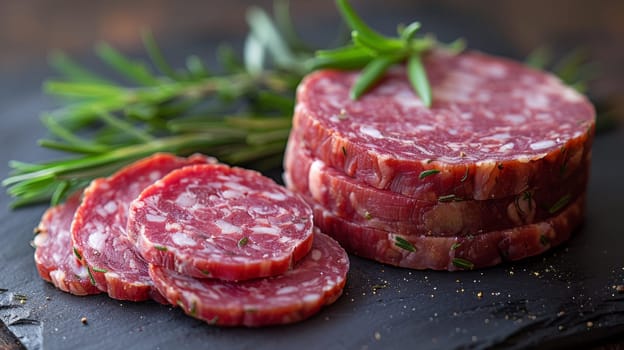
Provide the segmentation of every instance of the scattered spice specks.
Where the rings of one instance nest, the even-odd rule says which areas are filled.
[[[624,293],[624,285],[617,285],[615,288],[618,293]]]
[[[480,291],[479,292],[478,291],[476,295],[477,297],[477,298],[481,299],[483,297],[483,293],[484,292]]]
[[[375,340],[379,341],[381,339],[381,335],[377,330],[374,334],[374,336]]]
[[[83,325],[87,325],[88,323],[88,319],[86,317],[82,317],[80,320]]]

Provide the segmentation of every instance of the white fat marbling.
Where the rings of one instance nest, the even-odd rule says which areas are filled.
[[[168,231],[178,231],[182,230],[182,226],[178,223],[176,222],[167,222],[165,225],[165,229]]]
[[[176,245],[181,246],[192,246],[196,244],[196,242],[186,234],[180,232],[176,232],[171,236],[172,240]]]
[[[319,261],[322,257],[322,253],[321,251],[317,249],[313,249],[310,253],[310,258],[315,261]]]
[[[225,234],[242,233],[242,229],[238,226],[232,224],[228,222],[221,220],[217,220],[213,223],[218,226],[221,231],[221,233]]]
[[[113,201],[109,201],[104,205],[104,209],[106,213],[111,214],[115,213],[117,209],[117,204]]]
[[[545,141],[541,141],[530,144],[530,148],[534,150],[540,150],[544,149],[549,148],[556,145],[556,144],[554,141],[550,140],[543,140]]]
[[[515,146],[516,145],[512,142],[510,142],[503,145],[499,148],[499,152],[503,152],[503,153],[508,151],[514,148]]]
[[[158,215],[147,213],[146,216],[146,220],[149,222],[161,223],[165,221],[166,219],[166,217]]]
[[[272,227],[256,226],[255,226],[250,228],[251,231],[255,233],[264,234],[277,235],[281,234],[279,228],[271,226]]]
[[[360,128],[360,132],[371,137],[379,139],[383,137],[379,130],[373,127],[369,126],[361,126]]]
[[[287,199],[286,195],[280,192],[264,192],[263,195],[273,200],[279,201],[283,201]]]
[[[106,239],[106,235],[104,232],[100,231],[96,231],[89,236],[88,241],[88,245],[93,249],[98,251],[102,251],[103,250]]]
[[[175,201],[176,205],[181,206],[179,207],[187,208],[191,207],[196,203],[197,199],[195,195],[193,193],[189,192],[183,192],[177,197]]]

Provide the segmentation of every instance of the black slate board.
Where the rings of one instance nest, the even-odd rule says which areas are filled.
[[[212,327],[186,316],[177,308],[166,307],[152,302],[134,303],[111,300],[105,296],[77,297],[58,291],[37,276],[29,242],[45,205],[12,211],[8,207],[11,198],[2,193],[0,198],[0,318],[27,348],[63,349],[70,348],[90,349],[130,347],[134,349],[204,348],[225,349],[281,349],[314,348],[324,349],[457,348],[564,348],[624,342],[624,295],[616,292],[613,286],[624,284],[624,227],[619,216],[624,208],[624,163],[619,152],[624,148],[624,130],[597,136],[595,143],[586,222],[567,244],[544,255],[521,262],[477,271],[451,273],[398,269],[352,256],[348,283],[343,297],[313,318],[295,325],[254,329]],[[50,103],[39,95],[39,81],[47,72],[30,73],[25,81],[14,76],[0,81],[0,143],[0,176],[5,177],[8,172],[7,162],[11,159],[28,160],[50,159],[54,155],[36,147],[35,140],[46,133],[35,116]],[[0,337],[8,332],[1,326]],[[82,316],[87,318],[87,325],[81,322]]]

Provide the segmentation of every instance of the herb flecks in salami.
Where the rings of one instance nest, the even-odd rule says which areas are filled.
[[[247,237],[242,237],[238,242],[237,244],[239,248],[243,248],[244,247],[248,244],[249,240],[249,238]]]
[[[452,263],[454,266],[461,269],[470,270],[474,269],[474,263],[466,259],[462,258],[453,258]]]
[[[469,169],[466,165],[466,168],[464,174],[460,180],[461,183],[465,182],[467,180],[469,173]]]
[[[39,234],[32,239],[35,250],[34,258],[38,273],[45,280],[52,283],[57,289],[76,295],[85,295],[98,294],[102,291],[89,282],[89,273],[86,267],[81,264],[82,258],[79,251],[72,245],[71,240],[70,227],[76,210],[80,203],[81,190],[75,194],[69,197],[65,203],[49,208],[44,214],[37,228]]]
[[[168,251],[168,248],[164,246],[156,245],[155,244],[154,249],[165,252]]]
[[[345,147],[343,146],[342,145],[341,149],[344,156],[347,156],[347,151]]]
[[[73,252],[75,256],[78,260],[82,260],[82,256],[81,255],[76,247],[72,247],[73,251]]]
[[[559,175],[563,178],[567,170],[569,158],[569,153],[568,148],[567,148],[564,146],[562,146],[560,151],[562,154],[563,160],[560,168]]]
[[[174,169],[194,164],[201,164],[215,161],[214,159],[199,155],[195,155],[185,158],[163,153],[158,153],[128,165],[109,177],[94,180],[84,192],[82,201],[75,214],[71,230],[72,241],[81,254],[85,265],[89,266],[92,279],[96,282],[99,289],[107,293],[112,298],[121,300],[140,301],[151,299],[162,302],[162,298],[154,288],[147,270],[147,264],[137,251],[134,242],[136,236],[132,236],[127,230],[128,208],[133,200],[147,187]],[[151,220],[162,220],[162,218],[154,216]],[[167,252],[157,251],[162,255]]]
[[[545,234],[541,234],[540,237],[540,243],[544,246],[546,246],[550,244],[550,240]]]
[[[398,236],[395,236],[395,245],[400,248],[406,250],[410,252],[416,252],[416,247],[410,242],[402,237]]]
[[[445,195],[438,197],[438,201],[444,203],[444,202],[448,202],[457,201],[458,199],[458,197],[454,194],[448,194],[450,195]]]
[[[431,169],[423,171],[419,174],[419,179],[421,180],[429,176],[434,175],[440,173],[440,170],[436,169]]]
[[[550,207],[548,211],[552,214],[556,213],[562,209],[570,202],[572,198],[570,194],[567,194],[562,197]]]
[[[204,164],[188,166],[175,170],[144,190],[131,204],[128,213],[128,235],[137,237],[137,249],[146,261],[197,278],[214,278],[233,281],[239,281],[283,274],[291,268],[293,263],[303,258],[311,249],[313,237],[312,210],[301,198],[272,180],[255,171],[218,164]],[[202,270],[211,271],[210,277],[203,274]],[[166,207],[157,203],[170,203]],[[164,252],[160,247],[168,248]]]
[[[90,267],[88,266],[86,266],[87,271],[90,282],[94,287],[95,285],[96,287],[97,283],[93,275]]]
[[[293,137],[289,142],[284,158],[285,178],[288,188],[303,195],[311,206],[317,205],[338,216],[357,225],[365,225],[406,237],[416,234],[428,235],[464,235],[468,232],[485,232],[514,227],[521,224],[543,221],[552,216],[545,207],[535,210],[535,202],[524,202],[522,192],[508,197],[482,201],[466,200],[460,203],[455,200],[447,202],[415,199],[392,192],[373,188],[353,178],[313,157],[308,149]],[[560,182],[556,188],[543,188],[536,191],[537,198],[546,203],[553,203],[570,190],[574,198],[584,191],[583,185],[587,177],[587,173],[584,169],[579,175]],[[430,188],[443,179],[440,174],[430,177],[431,182],[418,181],[419,185]],[[449,182],[458,183],[454,178],[448,176]],[[518,206],[524,213],[518,213]],[[526,191],[523,186],[521,190]]]
[[[356,179],[376,188],[396,192],[409,197],[426,200],[452,193],[468,200],[485,200],[510,197],[521,193],[525,184],[531,189],[557,187],[562,180],[558,175],[563,158],[560,153],[561,144],[578,151],[578,165],[575,158],[574,170],[587,169],[589,162],[587,158],[593,138],[583,134],[585,125],[577,126],[570,121],[570,113],[593,125],[594,111],[587,99],[546,73],[529,69],[520,64],[501,58],[470,51],[455,56],[437,47],[422,57],[434,94],[434,109],[426,108],[414,94],[404,66],[394,67],[386,72],[382,83],[371,89],[359,100],[350,100],[350,88],[362,74],[331,69],[314,72],[303,80],[298,91],[293,126],[298,138],[304,141],[314,157]],[[440,169],[441,174],[426,178],[426,187],[418,175],[432,168]],[[343,108],[351,115],[348,121],[339,121],[335,116]],[[340,153],[341,145],[349,149],[346,157]],[[434,166],[427,166],[427,160],[435,159]],[[468,174],[464,181],[460,182],[468,167]],[[466,85],[470,86],[460,90],[454,87]]]
[[[157,287],[171,303],[179,302],[181,307],[190,315],[211,324],[227,326],[247,326],[252,327],[297,322],[313,315],[326,305],[333,303],[341,294],[343,290],[349,265],[348,256],[338,243],[316,230],[311,252],[293,266],[287,273],[265,278],[233,282],[214,279],[197,279],[154,265],[150,265],[150,274]]]
[[[463,244],[460,242],[456,242],[455,244],[454,242],[450,249],[451,251],[455,250],[461,246]]]

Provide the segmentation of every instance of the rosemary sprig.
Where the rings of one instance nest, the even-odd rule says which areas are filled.
[[[310,69],[326,68],[347,69],[364,69],[353,85],[350,95],[352,99],[358,99],[381,79],[389,67],[400,62],[407,62],[407,72],[409,80],[425,106],[429,107],[432,102],[431,89],[422,60],[423,54],[440,44],[431,36],[418,37],[414,36],[420,28],[420,23],[414,22],[406,26],[398,26],[398,37],[387,37],[370,28],[356,13],[346,0],[336,0],[342,17],[351,29],[352,44],[331,50],[318,51],[314,59],[310,60],[308,64]],[[461,41],[457,41],[448,47],[460,50],[463,45]]]
[[[227,46],[218,51],[222,72],[216,74],[208,70],[197,56],[188,56],[185,69],[176,70],[167,61],[150,32],[143,33],[143,42],[152,64],[130,58],[105,43],[96,46],[96,53],[103,62],[128,83],[124,85],[104,78],[83,67],[62,53],[51,55],[51,64],[63,77],[47,81],[44,85],[45,92],[61,100],[61,107],[43,114],[41,120],[51,134],[38,142],[42,146],[73,154],[70,158],[35,164],[14,161],[9,164],[14,171],[2,183],[15,199],[11,205],[15,207],[51,200],[53,205],[61,201],[69,194],[87,185],[93,178],[106,176],[125,165],[156,152],[170,152],[182,155],[199,152],[215,156],[224,162],[246,165],[261,169],[279,166],[291,124],[295,87],[305,73],[303,63],[314,55],[312,51],[290,45],[297,40],[291,32],[287,42],[278,28],[289,25],[282,17],[279,27],[271,16],[259,8],[250,8],[247,15],[250,31],[243,61]],[[275,11],[283,17],[288,10],[286,1],[275,1]]]

